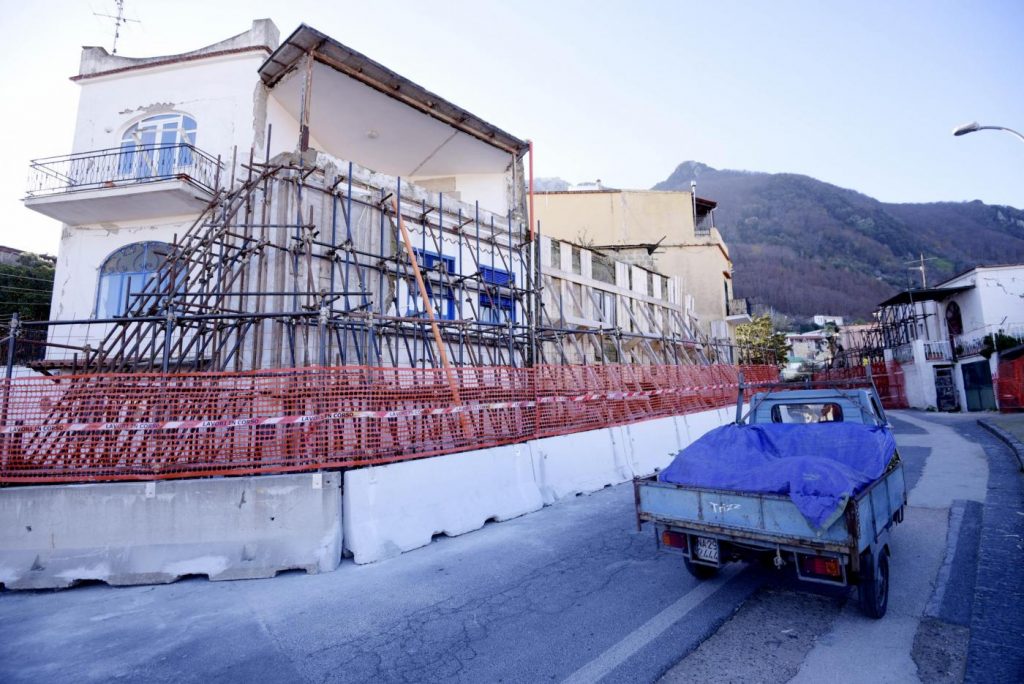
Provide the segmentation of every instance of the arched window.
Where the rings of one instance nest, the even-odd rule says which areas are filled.
[[[153,241],[128,244],[109,255],[100,268],[100,273],[96,309],[96,318],[109,318],[123,315],[134,303],[135,299],[129,295],[141,293],[150,277],[155,274],[171,248],[170,244]]]
[[[129,127],[122,136],[119,169],[122,177],[146,179],[172,177],[193,165],[197,126],[194,119],[186,114],[173,113],[148,117]]]

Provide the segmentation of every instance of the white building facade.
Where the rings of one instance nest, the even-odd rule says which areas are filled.
[[[425,317],[426,311],[409,262],[414,251],[437,318],[501,325],[524,323],[530,314],[522,292],[529,280],[523,157],[529,145],[308,26],[302,25],[283,41],[271,20],[256,20],[249,31],[190,53],[150,58],[127,58],[93,47],[84,48],[79,73],[73,78],[81,90],[72,154],[34,160],[25,205],[63,223],[50,319],[78,323],[51,327],[48,357],[57,369],[110,344],[114,319],[127,313],[164,315],[163,303],[142,311],[146,288],[170,254],[188,264],[181,246],[210,223],[239,239],[219,251],[207,245],[204,258],[228,260],[231,250],[255,259],[274,248],[287,253],[299,239],[331,268],[320,267],[267,258],[264,267],[282,269],[274,283],[310,291],[340,290],[341,245],[355,268],[373,266],[371,256],[360,259],[354,250],[374,252],[390,279],[346,283],[348,295],[299,302],[300,307],[328,309],[328,317],[362,308],[398,327],[397,319]],[[285,187],[313,183],[318,198],[244,186],[277,162]],[[207,263],[204,274],[183,265],[163,285],[173,290],[199,287],[214,267]],[[230,232],[232,196],[248,192],[245,221],[245,237]],[[257,235],[287,227],[308,227],[307,235],[278,239]],[[404,214],[412,245],[400,243],[396,216]],[[249,311],[236,291],[237,313]],[[409,352],[400,365],[416,363]],[[396,196],[403,205],[390,210]]]
[[[882,322],[889,331],[886,358],[900,363],[904,373],[908,403],[915,408],[955,411],[993,410],[999,408],[998,395],[993,389],[1001,354],[1024,343],[1024,264],[974,268],[927,290],[908,290],[882,303],[882,311],[900,311]]]

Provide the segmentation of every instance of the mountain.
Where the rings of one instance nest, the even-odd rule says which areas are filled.
[[[654,190],[689,190],[691,181],[697,182],[697,195],[717,201],[716,224],[728,245],[735,264],[735,296],[751,298],[752,303],[798,317],[825,314],[843,315],[852,319],[866,319],[878,303],[909,284],[920,286],[920,274],[907,263],[923,254],[930,286],[977,265],[1024,262],[1024,211],[1012,207],[987,205],[979,201],[956,203],[891,204],[802,175],[714,169],[700,162],[686,161]]]

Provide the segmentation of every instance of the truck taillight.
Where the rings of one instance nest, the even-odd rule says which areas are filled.
[[[799,558],[801,574],[805,575],[834,578],[842,577],[842,568],[840,564],[839,559],[830,557],[804,555],[800,554]]]
[[[662,531],[661,540],[663,545],[668,547],[677,548],[685,550],[687,547],[687,542],[686,535],[666,529]]]

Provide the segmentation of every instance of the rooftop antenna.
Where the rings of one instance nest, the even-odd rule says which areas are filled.
[[[126,18],[124,15],[124,0],[114,0],[117,10],[117,14],[115,15],[94,12],[93,14],[96,16],[113,19],[115,24],[115,30],[112,50],[112,54],[117,55],[117,44],[119,39],[120,29],[122,25],[130,22],[141,23],[139,20]]]

